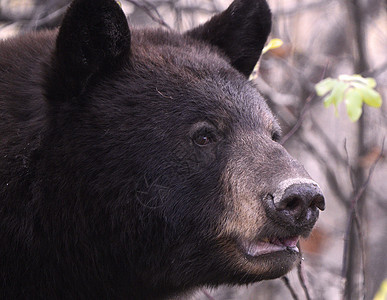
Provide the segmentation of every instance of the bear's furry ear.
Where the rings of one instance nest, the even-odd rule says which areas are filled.
[[[58,97],[75,97],[79,95],[85,87],[90,78],[101,70],[105,73],[119,65],[123,58],[130,53],[130,47],[131,39],[129,27],[124,13],[116,1],[112,0],[75,0],[70,6],[64,18],[57,37],[52,72],[49,79],[57,82],[51,89]],[[58,80],[62,88],[58,91]]]
[[[265,0],[235,0],[225,11],[215,16],[206,23],[185,33],[196,39],[207,42],[219,48],[230,60],[232,66],[247,77],[250,75],[261,54],[263,48],[271,29],[271,12]]]

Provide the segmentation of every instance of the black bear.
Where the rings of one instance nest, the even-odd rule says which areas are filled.
[[[113,0],[75,0],[69,8],[59,30],[29,34],[0,42],[0,299],[151,299],[168,298],[204,285],[243,284],[282,276],[299,261],[298,238],[309,234],[325,204],[320,188],[278,142],[280,134],[279,126],[262,97],[247,79],[258,59],[271,27],[271,13],[265,0],[235,0],[230,7],[203,25],[182,34],[155,29],[130,30],[120,6]]]

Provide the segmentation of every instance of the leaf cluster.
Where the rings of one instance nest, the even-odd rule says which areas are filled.
[[[324,106],[328,107],[333,104],[335,106],[336,114],[338,105],[344,100],[349,118],[355,123],[360,118],[362,111],[363,103],[373,107],[380,107],[382,103],[381,95],[374,89],[376,86],[376,81],[372,78],[364,78],[360,75],[340,75],[337,79],[327,78],[319,82],[315,87],[316,91],[319,96],[324,96]]]

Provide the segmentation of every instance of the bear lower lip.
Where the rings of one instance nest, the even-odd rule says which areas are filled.
[[[272,239],[267,238],[262,240],[250,242],[244,242],[243,245],[245,252],[248,256],[256,257],[261,255],[268,254],[280,251],[284,251],[286,250],[294,252],[299,252],[297,245],[299,239],[299,235],[295,237],[279,238],[270,238]]]

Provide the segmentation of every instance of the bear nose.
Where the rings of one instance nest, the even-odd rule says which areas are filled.
[[[294,180],[287,180],[281,183],[276,191],[273,195],[273,200],[276,211],[285,217],[294,219],[294,221],[299,221],[314,222],[317,218],[318,209],[323,210],[325,209],[325,200],[321,190],[317,183],[309,179],[298,179]]]

